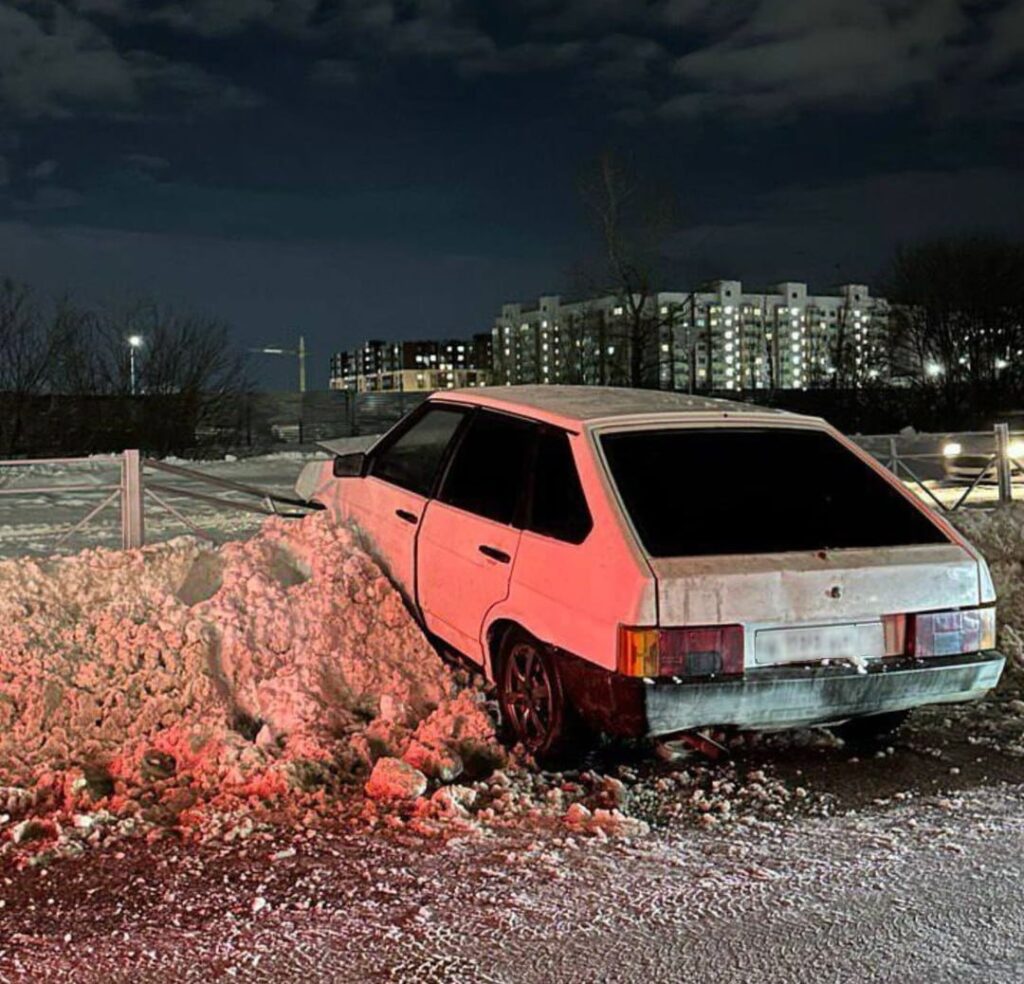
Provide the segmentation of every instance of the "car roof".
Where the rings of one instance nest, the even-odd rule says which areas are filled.
[[[664,415],[685,416],[762,416],[807,419],[785,411],[728,400],[663,391],[618,387],[545,384],[484,387],[456,389],[434,392],[430,400],[446,400],[520,412],[525,415],[574,429],[582,425]]]

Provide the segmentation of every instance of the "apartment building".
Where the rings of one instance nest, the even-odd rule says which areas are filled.
[[[362,392],[399,391],[425,391],[486,385],[489,377],[492,339],[489,333],[481,333],[469,339],[422,340],[391,342],[375,339],[366,342],[353,351],[337,353],[330,358],[330,388]]]
[[[766,292],[745,292],[741,282],[721,280],[690,292],[660,292],[639,305],[614,295],[565,303],[556,295],[541,296],[535,306],[505,304],[492,329],[494,382],[498,384],[558,382],[623,385],[639,376],[645,384],[686,391],[816,387],[837,382],[845,386],[866,385],[885,377],[888,370],[889,307],[885,299],[872,297],[867,285],[847,284],[825,294],[810,294],[806,282],[783,282]]]

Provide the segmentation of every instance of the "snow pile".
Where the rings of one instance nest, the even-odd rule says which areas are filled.
[[[999,647],[1018,668],[1024,669],[1024,503],[1013,503],[990,511],[960,510],[951,517],[959,529],[985,557],[989,565],[997,593],[997,610],[999,625]]]
[[[146,812],[146,804],[180,816],[205,797],[361,785],[378,758],[404,759],[427,778],[449,782],[467,770],[485,772],[503,758],[478,692],[460,688],[412,619],[396,591],[349,531],[320,514],[297,524],[271,518],[255,538],[214,549],[186,537],[133,552],[90,550],[69,558],[0,560],[0,784],[23,802],[28,789],[36,807],[84,808],[104,802],[115,814]]]
[[[638,769],[621,763],[613,746],[604,766],[543,773],[524,755],[509,755],[497,741],[480,683],[445,666],[413,620],[399,595],[352,533],[322,513],[295,523],[272,517],[252,539],[214,548],[187,537],[135,551],[88,550],[70,558],[0,560],[0,802],[0,852],[47,860],[135,834],[243,840],[281,826],[307,832],[333,825],[445,836],[497,826],[554,826],[594,840],[643,835],[652,823],[682,821],[707,826],[786,816],[801,799],[776,780],[744,775],[733,764],[705,765],[690,759],[668,769],[641,747]]]

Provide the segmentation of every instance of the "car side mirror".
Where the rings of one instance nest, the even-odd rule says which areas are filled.
[[[333,462],[333,477],[362,477],[366,454],[362,451],[357,451],[335,456]]]

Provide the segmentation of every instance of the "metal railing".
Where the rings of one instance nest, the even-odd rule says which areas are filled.
[[[1009,426],[1005,423],[997,423],[991,432],[970,432],[939,434],[915,434],[910,438],[900,435],[857,436],[854,440],[901,480],[910,485],[943,513],[957,512],[972,496],[978,498],[980,488],[988,489],[994,480],[997,494],[986,499],[990,503],[1007,504],[1014,500],[1013,472],[1024,474],[1024,469],[1012,453]],[[937,451],[902,452],[898,444],[905,440],[912,440],[918,443],[933,442],[940,446]],[[960,476],[947,475],[946,463],[964,455],[963,441],[973,446],[965,453],[971,463],[960,467]],[[930,480],[922,474],[924,465],[942,464],[942,477]],[[937,490],[956,491],[956,495],[947,502],[937,494]],[[942,447],[952,443],[961,444],[961,450],[953,455]]]
[[[122,549],[141,547],[145,541],[145,506],[149,501],[201,538],[216,542],[216,538],[184,513],[171,498],[180,497],[210,505],[269,516],[273,515],[299,519],[314,510],[323,509],[321,505],[155,459],[143,458],[138,449],[128,449],[119,456],[120,477],[118,482],[55,484],[43,486],[0,485],[0,496],[19,496],[32,495],[55,496],[70,492],[100,494],[103,498],[57,537],[55,544],[58,548],[115,503],[119,503]],[[0,470],[42,466],[73,466],[94,461],[88,458],[0,459]],[[160,479],[152,480],[147,472],[167,475],[201,484],[256,501],[245,501],[195,489]]]

